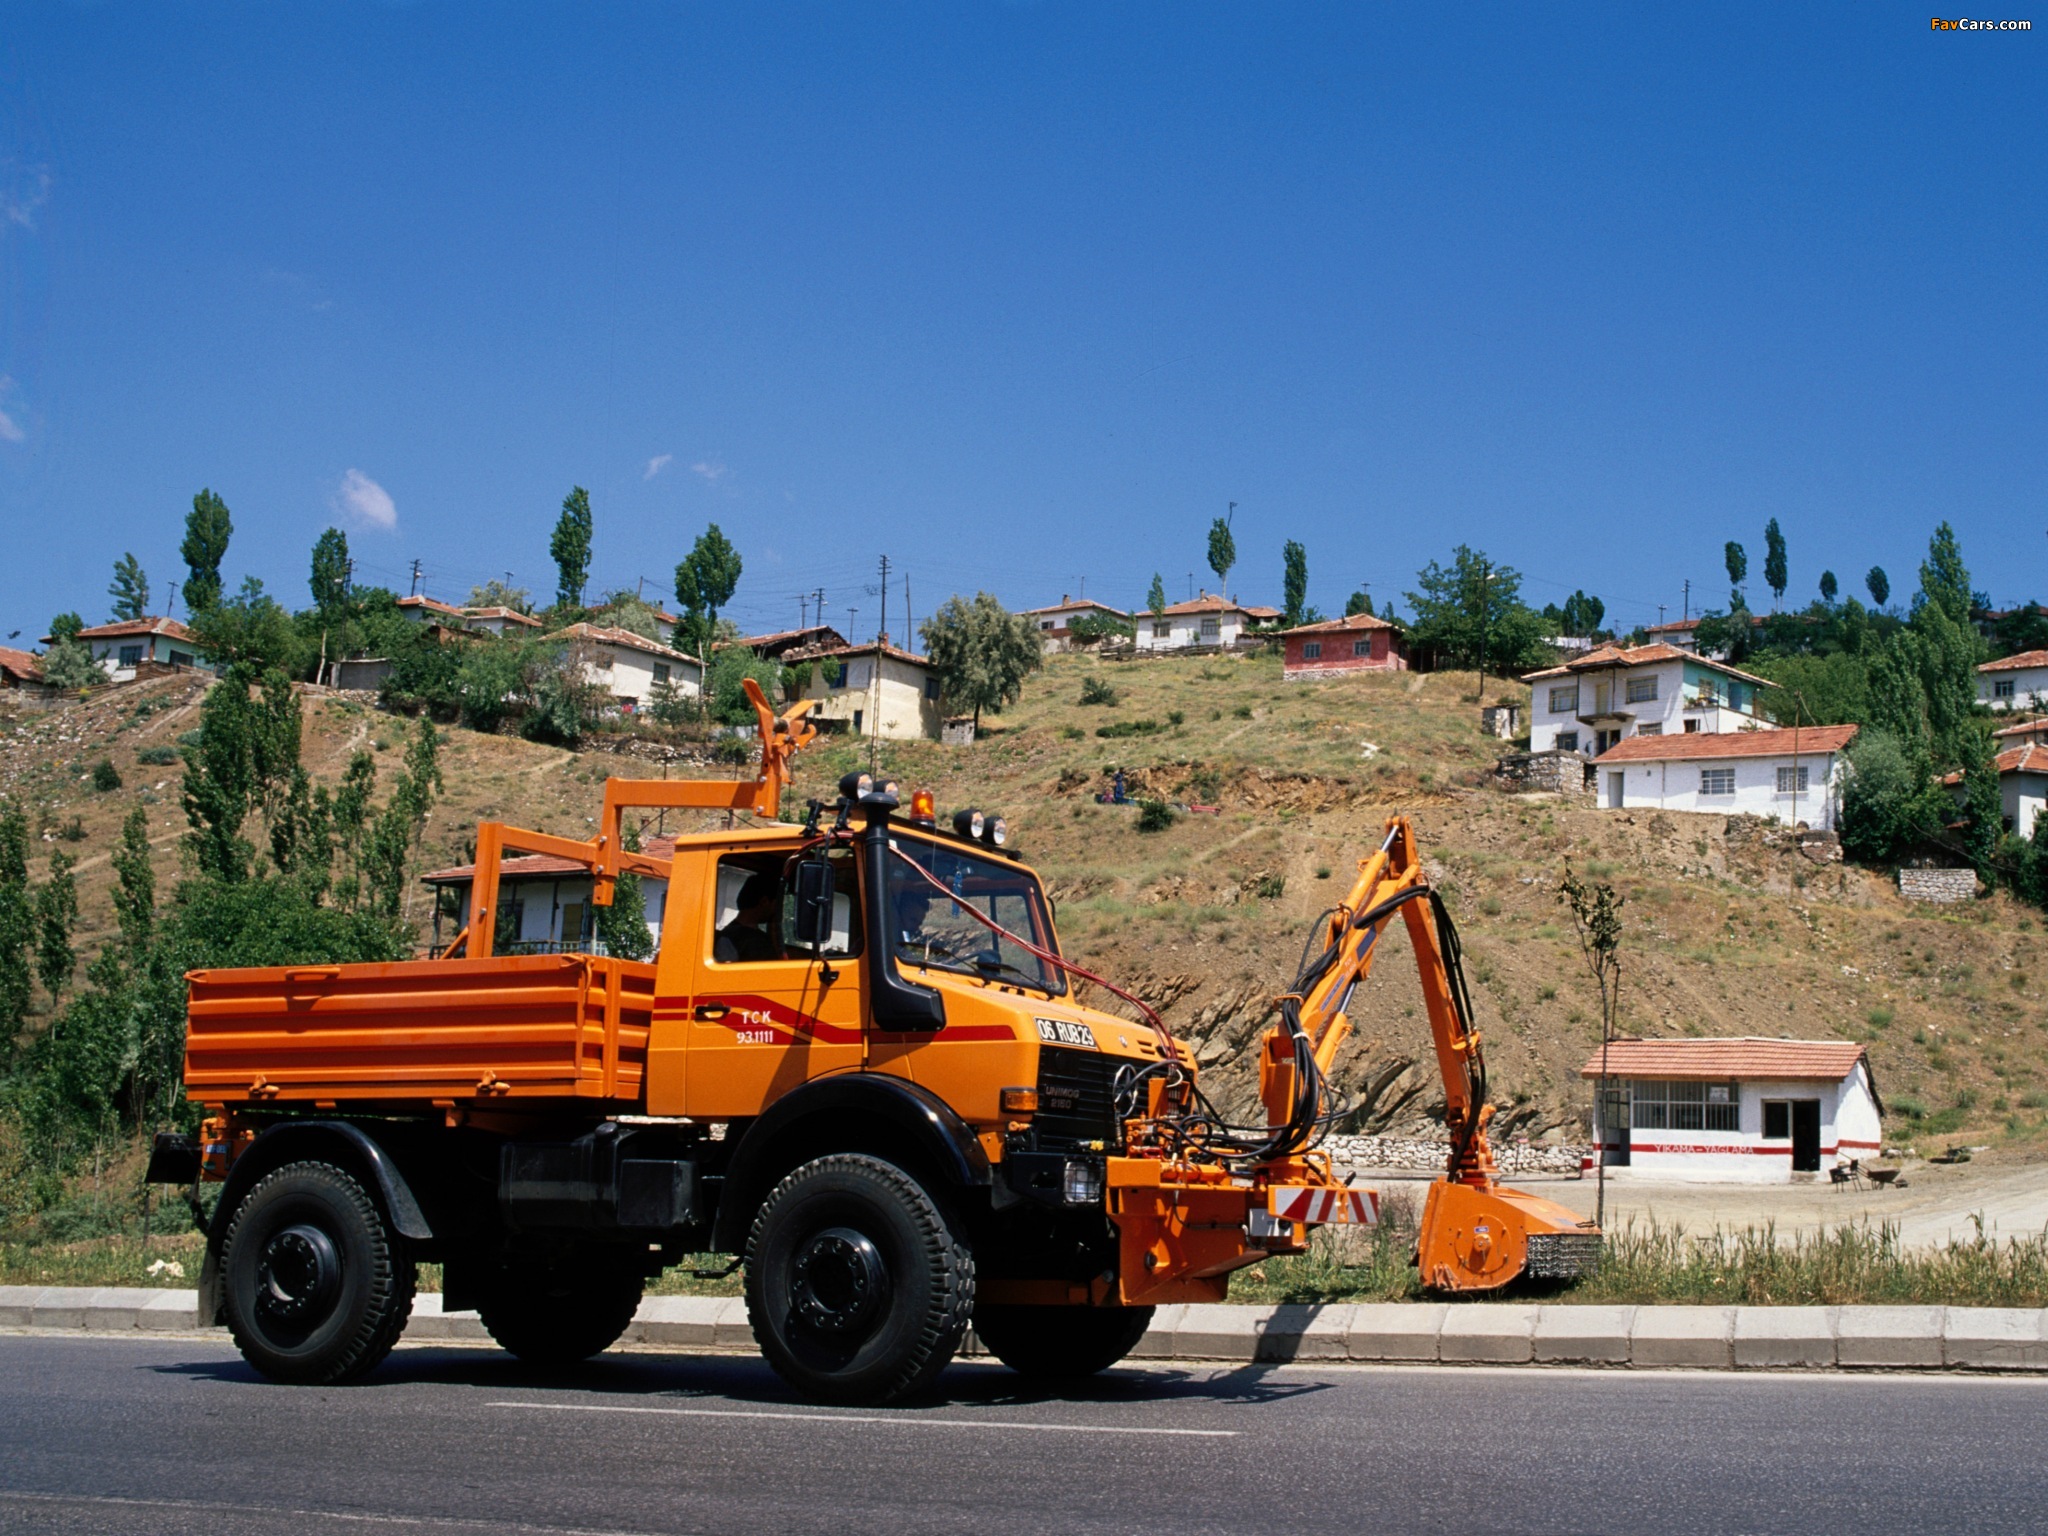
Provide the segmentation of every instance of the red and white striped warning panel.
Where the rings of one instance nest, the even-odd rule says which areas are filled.
[[[1375,1225],[1379,1218],[1379,1198],[1376,1192],[1319,1186],[1273,1186],[1268,1189],[1268,1210],[1277,1218],[1307,1223]]]

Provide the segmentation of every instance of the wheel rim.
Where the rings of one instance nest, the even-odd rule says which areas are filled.
[[[317,1326],[332,1312],[342,1289],[342,1267],[339,1251],[331,1236],[318,1226],[299,1222],[279,1231],[266,1242],[259,1258],[256,1289],[257,1310],[266,1323],[285,1329],[302,1332]]]
[[[891,1288],[887,1268],[873,1241],[855,1229],[836,1225],[814,1234],[799,1249],[790,1268],[790,1311],[797,1320],[820,1332],[844,1338],[868,1333],[886,1308]]]

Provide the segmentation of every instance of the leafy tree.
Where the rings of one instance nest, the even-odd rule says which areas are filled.
[[[1928,559],[1919,566],[1920,588],[1914,603],[1916,613],[1927,604],[1937,605],[1957,624],[1968,625],[1974,603],[1974,595],[1956,536],[1950,524],[1944,520],[1937,527],[1930,541]]]
[[[113,580],[107,592],[113,603],[112,616],[115,621],[138,620],[148,616],[150,589],[146,573],[134,553],[125,553],[115,565]]]
[[[1155,572],[1148,593],[1146,606],[1148,611],[1155,616],[1163,615],[1168,604],[1161,574]]]
[[[190,626],[197,646],[218,664],[244,663],[259,669],[277,668],[288,673],[297,673],[301,639],[286,610],[266,592],[259,577],[247,576],[235,598],[211,601],[205,609],[195,609]]]
[[[1823,601],[1830,604],[1835,602],[1838,590],[1837,578],[1831,570],[1823,570],[1819,582],[1819,588]]]
[[[1805,655],[1752,659],[1744,664],[1752,671],[1779,684],[1778,689],[1765,692],[1762,702],[1780,726],[1862,723],[1869,717],[1869,671],[1862,657],[1844,651],[1823,656]]]
[[[1102,612],[1088,612],[1076,616],[1069,622],[1069,636],[1074,644],[1084,646],[1091,645],[1111,637],[1131,637],[1136,627],[1130,622]]]
[[[75,641],[85,626],[83,619],[76,612],[65,612],[56,616],[49,622],[50,640],[55,644],[62,644],[68,641]]]
[[[223,500],[209,489],[203,489],[194,498],[180,552],[189,572],[184,590],[188,610],[196,616],[218,602],[222,589],[220,567],[233,532],[229,511]]]
[[[494,733],[523,701],[528,692],[534,655],[532,647],[509,638],[492,643],[464,647],[455,671],[455,693],[464,723],[476,731]]]
[[[1207,552],[1208,565],[1218,577],[1220,593],[1227,585],[1229,572],[1236,562],[1236,549],[1228,518],[1216,518],[1209,529]]]
[[[495,647],[442,644],[426,632],[425,626],[410,624],[387,653],[392,667],[379,686],[380,699],[389,707],[406,710],[423,709],[443,719],[452,718],[462,709],[461,676],[465,662],[474,652]]]
[[[34,912],[27,870],[29,832],[25,815],[18,805],[10,801],[0,808],[0,1057],[6,1054],[27,1013],[32,997],[32,954],[35,932]]]
[[[350,559],[345,533],[331,526],[320,535],[312,551],[309,584],[321,635],[315,682],[325,682],[328,641],[330,629],[345,616],[348,604]]]
[[[288,788],[292,769],[298,766],[301,718],[297,697],[283,672],[273,671],[258,677],[253,668],[243,664],[232,667],[203,700],[199,741],[188,754],[183,793],[195,865],[202,876],[230,883],[250,878],[255,849],[241,834],[245,822],[277,792]],[[261,692],[252,697],[252,688],[261,683]]]
[[[77,960],[71,941],[78,914],[78,905],[73,858],[60,850],[52,855],[48,876],[35,893],[35,950],[36,970],[53,1003],[68,984]]]
[[[494,578],[480,586],[472,586],[466,606],[473,608],[505,608],[524,614],[530,614],[532,610],[530,589],[520,587],[513,587]]]
[[[580,654],[570,647],[552,643],[537,651],[530,688],[530,706],[520,723],[520,733],[528,739],[572,748],[595,726],[611,702],[608,692],[590,680]]]
[[[1882,567],[1873,565],[1866,574],[1865,579],[1866,588],[1875,607],[1881,609],[1887,604],[1890,593],[1889,579]]]
[[[712,719],[725,725],[750,726],[756,722],[754,710],[744,691],[743,679],[753,677],[771,700],[775,699],[781,684],[781,667],[777,662],[758,656],[746,646],[726,643],[715,650],[706,671],[709,713]]]
[[[109,758],[102,758],[92,771],[91,780],[93,788],[98,792],[105,793],[119,789],[123,783],[118,770]]]
[[[1867,862],[1889,862],[1939,830],[1946,811],[1943,794],[1926,773],[1923,754],[1913,745],[1882,729],[1864,727],[1846,750],[1848,770],[1843,791],[1841,838],[1846,854]]]
[[[372,821],[363,857],[364,893],[369,911],[387,921],[396,922],[410,888],[406,876],[409,862],[417,850],[432,804],[444,785],[438,761],[439,736],[430,720],[419,720],[408,744],[405,768],[397,777],[390,799]]]
[[[1963,853],[1988,889],[1995,889],[2002,883],[2001,844],[2005,841],[2002,798],[1993,742],[1988,727],[1978,723],[1968,734],[1961,771],[1963,775]]]
[[[684,648],[703,656],[716,634],[719,609],[730,601],[742,573],[742,558],[715,522],[696,541],[691,551],[675,570],[676,596],[685,619]]]
[[[1483,654],[1488,668],[1508,672],[1539,666],[1552,655],[1544,640],[1544,622],[1519,596],[1521,576],[1513,567],[1494,564],[1482,553],[1460,544],[1453,552],[1453,564],[1447,569],[1432,561],[1417,577],[1421,591],[1406,594],[1417,615],[1409,630],[1410,645],[1432,650],[1442,661],[1459,666],[1476,666]]]
[[[1999,655],[2010,655],[2037,649],[2048,649],[2048,611],[2035,601],[2030,599],[2000,617],[1993,625],[1993,643]]]
[[[51,630],[53,642],[40,658],[40,665],[46,683],[53,687],[69,691],[95,687],[108,681],[108,673],[94,657],[88,645],[75,637],[83,625],[74,614],[65,614],[52,621]]]
[[[624,871],[615,878],[612,904],[595,908],[595,924],[598,937],[609,954],[631,960],[645,961],[655,953],[655,941],[645,916],[645,897],[641,878],[636,872]],[[640,830],[636,823],[624,822],[621,829],[621,847],[630,852],[641,852]]]
[[[978,728],[982,712],[997,713],[1020,696],[1023,679],[1043,665],[1042,646],[1029,620],[1009,613],[993,595],[980,591],[970,604],[955,594],[918,628],[931,665],[940,681],[942,696],[952,710],[971,710]]]
[[[1302,624],[1306,605],[1307,561],[1305,547],[1297,541],[1288,540],[1283,547],[1283,601],[1285,625],[1290,628]]]
[[[118,928],[131,955],[140,956],[148,951],[155,932],[155,881],[148,836],[149,818],[146,809],[137,805],[124,822],[118,846],[111,861],[118,881],[113,898]]]
[[[585,488],[576,485],[565,499],[550,544],[550,554],[558,569],[557,605],[564,608],[581,607],[592,551],[593,523],[588,494]]]
[[[1740,589],[1746,579],[1748,568],[1746,551],[1742,545],[1735,541],[1728,541],[1724,546],[1724,564],[1735,593],[1731,600],[1731,604],[1741,604]]]
[[[1547,623],[1554,626],[1556,632],[1567,636],[1582,637],[1596,633],[1604,617],[1604,603],[1596,597],[1589,596],[1581,590],[1576,590],[1562,606],[1547,604],[1542,614]]]
[[[1374,613],[1372,600],[1367,592],[1359,590],[1351,594],[1346,603],[1345,612],[1346,617],[1363,614],[1371,617]]]
[[[1781,599],[1788,581],[1787,548],[1777,520],[1773,517],[1767,523],[1765,532],[1766,550],[1764,569],[1765,581],[1772,591],[1774,608]]]
[[[606,595],[594,616],[596,621],[660,643],[666,643],[668,637],[663,631],[656,608],[630,590],[621,590]]]

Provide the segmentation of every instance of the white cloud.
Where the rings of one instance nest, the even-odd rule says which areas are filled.
[[[643,475],[643,481],[650,481],[665,469],[673,460],[673,454],[661,454],[648,459]]]
[[[383,531],[395,531],[397,515],[394,500],[383,487],[357,469],[349,468],[330,503],[337,512],[355,521],[358,525]]]
[[[729,474],[729,469],[723,462],[715,460],[704,460],[693,464],[690,469],[708,482],[715,484]]]
[[[20,443],[25,439],[24,430],[4,408],[0,408],[0,442]],[[10,376],[0,375],[0,397],[9,394],[13,388],[13,381]]]
[[[47,167],[24,165],[17,161],[0,162],[0,221],[33,231],[37,213],[48,200],[53,178]]]

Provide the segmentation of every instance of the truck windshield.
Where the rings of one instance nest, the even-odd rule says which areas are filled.
[[[998,925],[1048,951],[1056,952],[1040,889],[1034,877],[1004,861],[904,837],[894,842],[887,880],[893,918],[896,955],[900,961],[1027,985],[1060,996],[1067,990],[1059,970],[976,920],[963,908],[972,907]],[[905,860],[928,872],[951,896],[942,895]]]

